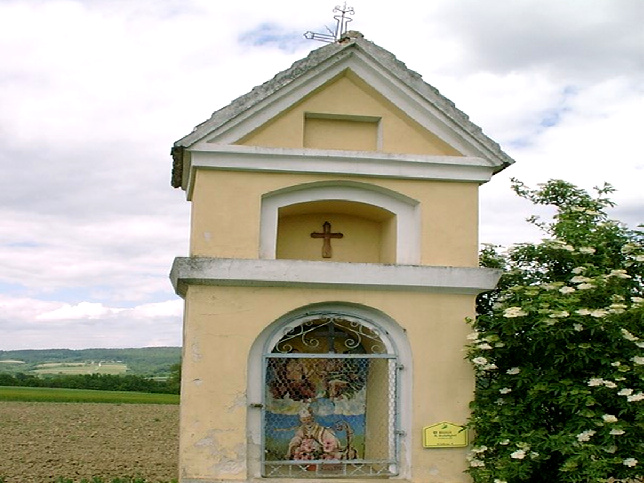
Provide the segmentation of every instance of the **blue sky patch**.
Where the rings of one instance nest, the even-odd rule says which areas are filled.
[[[252,30],[240,34],[239,38],[239,42],[243,45],[259,47],[268,47],[275,48],[288,53],[292,53],[308,40],[304,39],[303,32],[296,32],[288,30],[277,24],[271,23],[262,23]]]
[[[556,126],[559,122],[561,118],[561,114],[566,110],[564,109],[552,109],[547,111],[546,111],[539,124],[543,127],[551,127]]]
[[[568,104],[569,99],[577,95],[579,90],[576,86],[568,85],[563,88],[561,92],[559,101],[557,106],[547,110],[544,112],[539,124],[541,127],[548,128],[553,127],[559,124],[564,114],[571,110]]]

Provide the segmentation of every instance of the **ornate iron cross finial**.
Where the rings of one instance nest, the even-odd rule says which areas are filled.
[[[343,238],[343,233],[331,233],[331,226],[330,222],[326,221],[323,225],[323,233],[319,233],[315,232],[311,233],[311,238],[323,238],[322,257],[325,258],[332,258],[331,238]]]
[[[353,20],[346,15],[354,15],[354,11],[353,7],[348,7],[345,1],[342,7],[336,6],[333,11],[335,13],[334,18],[336,22],[336,27],[334,32],[326,26],[328,33],[315,33],[308,30],[304,35],[306,39],[317,40],[329,43],[335,42],[341,39],[343,35],[347,32],[347,24]]]

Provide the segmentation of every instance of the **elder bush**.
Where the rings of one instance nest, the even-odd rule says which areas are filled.
[[[612,188],[606,184],[593,195],[564,181],[553,180],[533,190],[513,179],[514,192],[536,204],[553,206],[556,212],[551,221],[545,222],[535,217],[529,220],[541,228],[546,236],[541,242],[516,245],[505,252],[494,246],[487,246],[481,253],[482,265],[505,270],[498,289],[479,297],[479,316],[472,323],[474,331],[469,337],[468,356],[477,373],[477,387],[469,425],[477,435],[471,451],[469,473],[476,483],[561,482],[607,481],[611,478],[637,479],[644,475],[644,296],[642,284],[644,273],[643,231],[629,229],[607,215]]]

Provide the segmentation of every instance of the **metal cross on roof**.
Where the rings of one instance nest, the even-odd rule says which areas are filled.
[[[348,7],[345,1],[342,7],[336,6],[333,10],[333,12],[338,14],[333,16],[336,22],[335,32],[329,28],[325,26],[328,32],[329,33],[316,33],[308,31],[304,34],[305,38],[312,40],[317,40],[329,43],[335,42],[341,39],[343,35],[347,32],[347,24],[353,20],[346,15],[354,15],[354,11],[353,7]]]

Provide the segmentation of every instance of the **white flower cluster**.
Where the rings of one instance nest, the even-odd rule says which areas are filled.
[[[618,391],[617,395],[627,397],[627,401],[630,402],[635,402],[639,401],[644,400],[644,393],[640,392],[633,394],[634,390],[630,388],[624,388],[619,391]]]
[[[570,313],[568,311],[562,310],[560,311],[555,311],[551,313],[550,313],[549,317],[552,318],[564,318],[569,317]]]
[[[525,316],[528,314],[520,307],[513,306],[505,309],[503,313],[503,317],[508,318],[513,318]]]
[[[580,275],[578,275],[569,280],[573,283],[588,283],[593,282],[593,279]]]
[[[608,277],[612,277],[624,279],[628,279],[633,278],[625,271],[627,270],[619,269],[613,269],[608,275]]]
[[[559,282],[555,282],[551,283],[548,283],[544,284],[541,286],[544,290],[549,291],[551,291],[559,289],[563,284]]]
[[[609,306],[608,310],[610,313],[619,314],[624,313],[627,308],[628,307],[624,304],[618,303],[614,303]]]
[[[591,387],[602,386],[602,385],[609,388],[616,388],[617,386],[614,382],[600,378],[590,378],[587,384]]]
[[[640,392],[634,394],[634,390],[630,388],[622,388],[617,393],[617,395],[626,397],[628,402],[636,402],[644,400],[644,393]],[[612,389],[617,388],[617,384],[611,381],[600,378],[590,378],[587,383],[590,387],[604,386]],[[604,415],[603,418],[605,422],[616,422],[617,420],[613,415]],[[620,367],[622,363],[616,362],[610,364],[617,367]],[[623,378],[616,378],[616,380],[623,380]]]
[[[558,240],[551,240],[550,243],[551,247],[555,249],[559,249],[571,252],[575,252],[575,248],[571,245],[565,243],[565,242]]]
[[[488,448],[483,445],[479,447],[473,447],[470,453],[467,457],[470,467],[485,467],[485,462],[477,455],[484,453]]]
[[[595,434],[596,434],[596,431],[592,430],[586,430],[576,435],[576,437],[579,442],[585,442],[589,441],[591,437]]]
[[[633,243],[627,243],[622,246],[622,247],[620,251],[625,254],[628,254],[633,253],[643,248],[639,244]]]
[[[621,331],[623,338],[629,341],[633,341],[634,342],[639,340],[639,338],[627,330],[623,328],[622,327]]]
[[[601,214],[599,211],[586,208],[579,206],[573,206],[571,209],[572,211],[579,212],[592,215],[597,215]]]
[[[534,451],[530,451],[530,447],[527,443],[523,442],[519,442],[517,445],[518,449],[511,453],[510,458],[522,460],[529,454],[530,458],[534,459],[538,457],[539,453]]]
[[[603,421],[607,423],[616,423],[618,420],[619,419],[615,416],[610,414],[603,414],[602,417]]]
[[[608,315],[610,311],[603,309],[595,309],[591,310],[586,308],[582,308],[575,311],[576,314],[584,316],[589,315],[592,317],[597,318],[602,318]]]
[[[489,362],[485,357],[479,357],[481,356],[473,358],[471,362],[478,366],[479,369],[484,371],[489,370],[497,369],[497,366],[494,364]]]
[[[577,286],[578,291],[579,290],[589,290],[595,287],[596,286],[590,283],[582,283]]]
[[[516,459],[521,459],[525,458],[526,454],[526,451],[522,449],[519,449],[511,453],[510,457]]]

